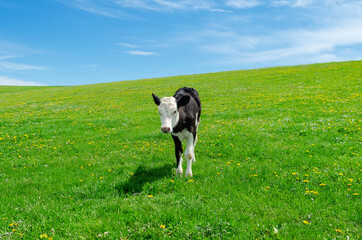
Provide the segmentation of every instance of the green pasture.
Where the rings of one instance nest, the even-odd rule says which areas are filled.
[[[360,239],[362,234],[361,193],[361,97],[362,61],[345,62],[224,72],[70,87],[0,87],[0,239],[304,239]],[[176,164],[172,137],[160,132],[160,119],[151,95],[152,91],[160,97],[172,96],[177,89],[185,86],[197,89],[201,98],[202,112],[192,178],[174,176]]]

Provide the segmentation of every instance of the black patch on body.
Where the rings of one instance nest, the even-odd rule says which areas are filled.
[[[188,131],[193,133],[194,137],[195,140],[196,136],[196,121],[198,122],[200,121],[201,111],[201,104],[198,93],[195,89],[186,87],[184,87],[177,90],[173,97],[175,97],[176,101],[176,102],[180,101],[182,97],[187,96],[191,97],[190,98],[189,102],[184,106],[180,106],[178,110],[179,112],[179,120],[177,124],[173,129],[173,133],[178,133],[182,131],[183,129],[187,129]]]

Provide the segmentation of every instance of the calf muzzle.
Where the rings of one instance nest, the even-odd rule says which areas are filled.
[[[170,133],[171,132],[171,128],[169,127],[161,127],[161,131],[164,133]]]

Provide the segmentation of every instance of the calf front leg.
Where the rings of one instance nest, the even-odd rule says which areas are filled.
[[[183,153],[182,144],[180,140],[177,136],[174,136],[172,135],[175,144],[175,148],[176,164],[177,162],[176,168],[177,166],[176,173],[177,175],[181,175],[181,177],[183,173],[182,164],[183,161],[182,156]]]
[[[195,140],[193,135],[191,133],[187,139],[187,146],[185,151],[185,155],[187,162],[187,168],[185,176],[188,177],[192,177],[192,163],[195,162],[194,147]]]

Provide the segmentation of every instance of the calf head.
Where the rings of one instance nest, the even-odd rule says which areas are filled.
[[[179,120],[179,107],[187,105],[190,99],[190,96],[184,96],[178,100],[175,99],[177,98],[171,97],[165,97],[161,99],[159,97],[152,93],[153,98],[155,103],[159,106],[158,109],[159,114],[161,119],[161,131],[164,133],[169,133],[173,131],[173,129],[177,124]]]

